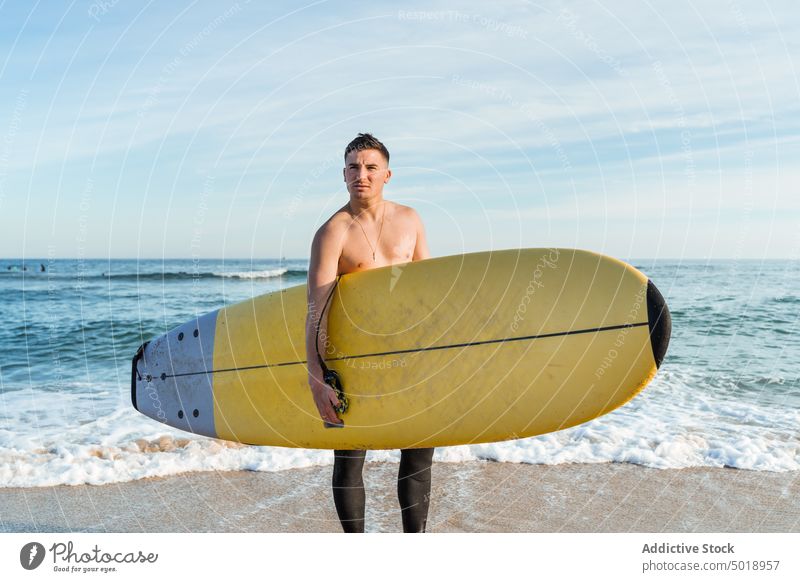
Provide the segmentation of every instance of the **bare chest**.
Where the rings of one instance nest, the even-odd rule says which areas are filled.
[[[362,228],[358,223],[354,222],[348,226],[345,236],[339,261],[339,274],[371,269],[394,264],[411,262],[416,244],[416,229],[412,221],[401,218],[387,218],[381,231],[379,225],[367,225]]]

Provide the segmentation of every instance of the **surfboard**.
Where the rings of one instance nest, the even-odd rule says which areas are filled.
[[[327,308],[329,336],[319,341],[326,365],[340,375],[349,403],[341,428],[326,428],[319,416],[308,385],[305,347],[306,285],[300,285],[227,306],[191,320],[143,344],[132,358],[131,403],[142,414],[183,431],[246,444],[328,449],[383,449],[429,447],[502,441],[558,431],[604,415],[628,402],[652,380],[665,355],[672,330],[668,307],[655,285],[635,267],[610,257],[583,250],[548,248],[489,251],[430,259],[342,275]]]

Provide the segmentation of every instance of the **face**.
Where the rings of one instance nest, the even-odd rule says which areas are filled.
[[[383,186],[389,181],[391,174],[386,160],[378,150],[370,149],[352,151],[348,153],[345,167],[343,171],[345,181],[352,200],[366,201],[382,196]]]

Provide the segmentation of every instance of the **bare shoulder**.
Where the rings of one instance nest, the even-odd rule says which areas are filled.
[[[316,243],[327,243],[331,241],[340,239],[347,230],[351,220],[344,207],[338,210],[321,225],[317,231],[314,238]]]
[[[342,207],[323,223],[315,233],[311,247],[309,270],[309,285],[322,280],[327,281],[335,277],[338,270],[338,265],[346,236],[348,224],[346,211]]]
[[[421,222],[421,218],[415,209],[409,206],[393,202],[391,202],[396,217],[407,220],[417,222]]]

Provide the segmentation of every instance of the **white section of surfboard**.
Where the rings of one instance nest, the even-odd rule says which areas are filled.
[[[155,420],[186,431],[211,437],[217,437],[214,421],[212,374],[203,372],[212,370],[217,317],[219,309],[188,322],[153,340],[146,345],[140,363],[134,371],[134,403],[138,411]],[[190,375],[180,375],[187,370],[195,370]]]

